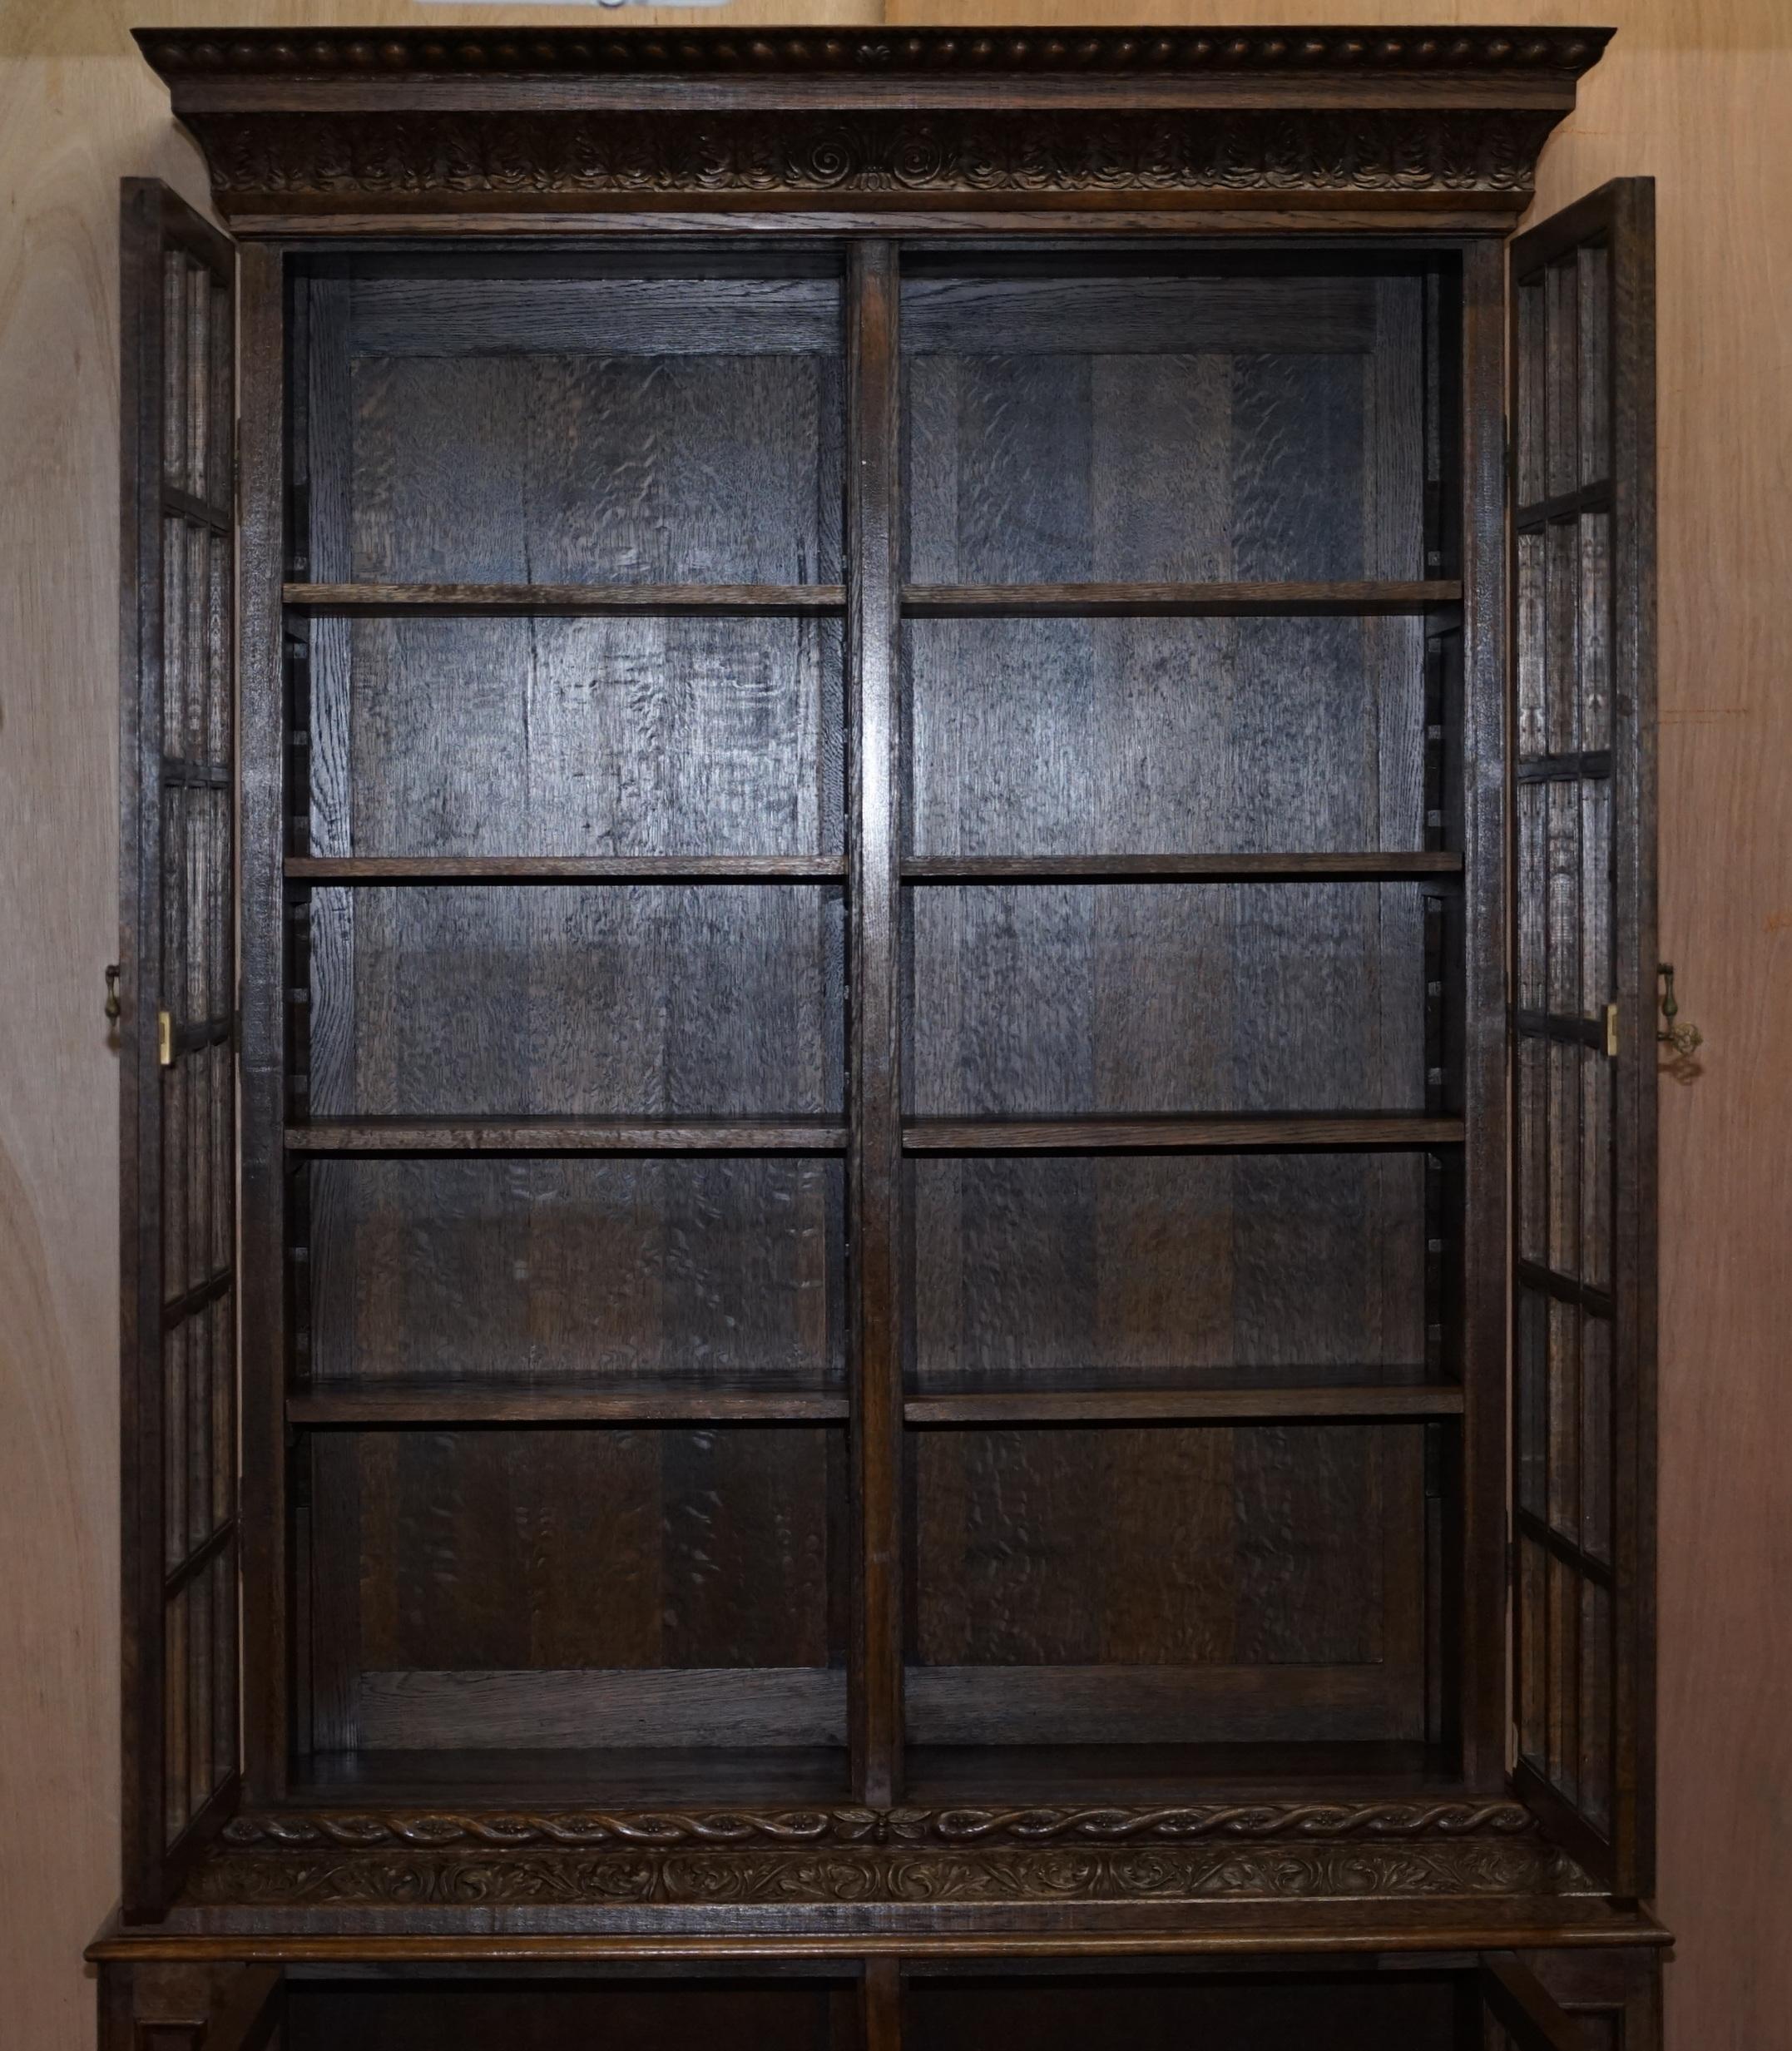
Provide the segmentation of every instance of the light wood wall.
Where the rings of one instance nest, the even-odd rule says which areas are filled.
[[[976,5],[751,2],[700,14],[631,12],[630,21],[927,23],[1616,22],[1621,35],[1543,160],[1543,208],[1619,172],[1656,174],[1661,237],[1662,943],[1707,1043],[1696,1076],[1662,1084],[1662,1913],[1681,1939],[1669,1984],[1672,2051],[1792,2051],[1792,1489],[1784,1477],[1792,1409],[1792,700],[1778,617],[1792,573],[1792,31],[1787,0],[1225,0],[1222,5],[992,0]],[[152,171],[200,199],[199,164],[125,35],[131,21],[288,25],[583,21],[588,9],[422,8],[399,0],[0,0],[0,2045],[11,2051],[82,2051],[92,2042],[92,1993],[78,1955],[116,1898],[116,1063],[100,1008],[116,930],[116,178]]]

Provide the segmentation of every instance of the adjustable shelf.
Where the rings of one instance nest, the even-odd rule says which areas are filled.
[[[1130,1424],[1431,1419],[1458,1416],[1464,1411],[1463,1391],[1458,1384],[1422,1380],[1373,1382],[1313,1383],[1267,1387],[1167,1385],[1005,1387],[935,1385],[904,1397],[903,1419],[912,1426],[1047,1424],[1093,1423]]]
[[[318,1381],[297,1386],[285,1399],[286,1421],[294,1425],[348,1427],[562,1424],[566,1424],[842,1423],[849,1414],[844,1392],[776,1382],[706,1385],[694,1376],[557,1378],[532,1381],[495,1375],[476,1377],[374,1377]]]
[[[1269,881],[1367,881],[1461,876],[1463,860],[1458,852],[1439,850],[1415,852],[1269,853],[1193,855],[1122,854],[1095,855],[910,857],[902,864],[902,881],[915,884],[981,883],[1001,884]]]
[[[728,855],[651,855],[583,857],[442,856],[287,857],[283,871],[288,882],[314,886],[352,887],[492,883],[518,884],[787,884],[840,882],[848,874],[845,856]]]
[[[671,1120],[535,1117],[417,1117],[374,1116],[320,1119],[285,1127],[285,1142],[288,1152],[319,1156],[610,1155],[831,1155],[845,1152],[848,1128],[839,1120],[823,1118],[725,1118]]]
[[[845,589],[839,585],[592,585],[428,583],[417,584],[287,582],[283,588],[284,604],[294,611],[339,617],[410,617],[492,615],[810,616],[838,613],[844,609]]]
[[[1462,1143],[1465,1128],[1462,1119],[1409,1113],[1357,1115],[1271,1114],[1191,1117],[1028,1118],[916,1118],[904,1121],[902,1144],[908,1154],[953,1154],[1233,1152],[1244,1150],[1419,1149]]]
[[[1460,604],[1463,590],[1459,579],[1410,581],[1156,583],[1109,582],[980,585],[906,584],[901,589],[901,609],[908,617],[1276,617],[1421,615]]]

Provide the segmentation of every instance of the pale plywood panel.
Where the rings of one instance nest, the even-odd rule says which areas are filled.
[[[1780,0],[1622,0],[1622,4],[1275,4],[920,6],[892,0],[890,22],[1617,22],[1621,34],[1543,163],[1547,205],[1618,171],[1652,171],[1662,183],[1663,938],[1710,1047],[1696,1081],[1665,1087],[1663,1104],[1663,1911],[1682,1938],[1670,1984],[1677,2051],[1765,2051],[1789,2040],[1792,1969],[1782,1918],[1792,1890],[1792,1642],[1773,1609],[1792,1580],[1792,1499],[1777,1471],[1792,1402],[1780,1364],[1792,1304],[1784,1221],[1792,1212],[1792,696],[1777,671],[1763,591],[1787,587],[1792,349],[1780,306],[1792,192],[1792,22]],[[17,488],[0,500],[0,958],[9,965],[0,1027],[1,1502],[17,1567],[0,1603],[0,1965],[19,2043],[62,2051],[91,2041],[91,1996],[75,1959],[116,1890],[115,1070],[97,1008],[115,914],[116,177],[155,171],[197,196],[198,169],[123,36],[134,11],[96,0],[13,0],[0,22],[0,127],[9,201],[0,244],[0,436]],[[275,7],[192,0],[136,15],[187,23],[590,22],[589,9],[413,8],[397,0]],[[755,5],[628,15],[640,22],[867,22],[875,8]]]

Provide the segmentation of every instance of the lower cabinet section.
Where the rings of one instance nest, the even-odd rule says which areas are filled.
[[[473,1963],[331,1960],[286,1964],[107,1964],[104,1974],[102,2051],[582,2051],[612,2044],[641,2051],[1084,2051],[1115,2045],[1141,2051],[1661,2051],[1658,1951],[1632,1946],[1542,1952],[1284,1958],[765,1958],[715,1965],[699,1961]]]

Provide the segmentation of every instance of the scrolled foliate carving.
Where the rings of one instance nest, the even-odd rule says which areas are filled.
[[[983,196],[1024,201],[1091,195],[1192,196],[1265,193],[1374,196],[1428,191],[1522,195],[1528,191],[1536,156],[1557,114],[1526,111],[1466,112],[1448,109],[1280,111],[1260,110],[1033,113],[953,110],[920,116],[877,110],[828,114],[665,113],[205,114],[188,116],[205,148],[221,201],[306,206],[354,198],[394,206],[432,192],[483,201],[790,196],[818,200]]]
[[[1532,1815],[1513,1801],[1450,1801],[1200,1803],[1136,1808],[1078,1805],[741,1811],[262,1813],[237,1817],[195,1877],[189,1899],[200,1905],[363,1906],[715,1905],[1031,1904],[1590,1893],[1586,1876],[1543,1838]]]
[[[1016,1905],[1578,1895],[1595,1891],[1577,1867],[1537,1836],[1503,1839],[1416,1840],[1401,1843],[1205,1842],[1189,1845],[918,1847],[863,1845],[598,1851],[563,1846],[518,1851],[250,1851],[228,1845],[196,1870],[187,1899],[204,1906],[681,1905],[863,1905],[946,1903]]]

